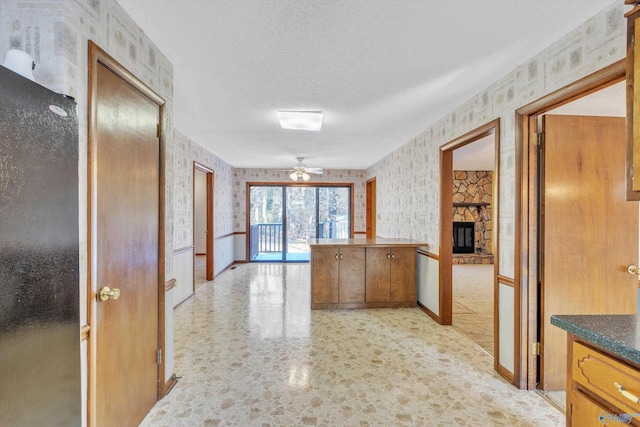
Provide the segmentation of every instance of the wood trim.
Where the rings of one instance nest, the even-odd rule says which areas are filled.
[[[194,245],[190,245],[178,249],[174,249],[173,254],[174,255],[175,255],[195,249],[195,247]]]
[[[89,339],[91,328],[91,326],[87,324],[86,324],[82,326],[80,332],[81,342],[88,341]]]
[[[632,5],[634,6],[632,9],[625,13],[625,18],[629,18],[632,15],[639,11],[640,11],[640,5],[637,4],[637,0],[625,0],[625,4],[628,5]]]
[[[626,90],[626,117],[629,118],[626,123],[626,142],[627,146],[626,161],[627,169],[626,174],[626,199],[629,201],[640,201],[640,191],[633,189],[638,187],[637,181],[634,182],[632,169],[636,169],[636,162],[634,158],[638,158],[638,153],[633,154],[637,149],[635,140],[638,132],[637,128],[639,125],[635,119],[636,115],[634,111],[637,107],[635,92],[635,74],[640,71],[636,63],[636,55],[634,47],[634,39],[636,32],[636,23],[640,16],[640,7],[635,7],[632,13],[625,15],[627,18],[627,66],[626,77],[627,81]]]
[[[439,261],[439,285],[440,289],[439,310],[442,323],[449,326],[452,322],[452,254],[453,250],[451,237],[453,232],[453,195],[451,190],[453,186],[453,151],[478,140],[493,133],[496,140],[496,155],[499,155],[500,119],[495,119],[445,144],[440,147],[440,227],[439,250],[440,257]],[[498,209],[496,205],[493,217],[498,218]],[[498,240],[494,238],[495,252],[497,253]],[[494,293],[495,289],[495,263],[494,265]],[[499,157],[496,157],[496,163],[499,163]]]
[[[195,199],[196,171],[200,171],[206,174],[205,203],[206,212],[205,221],[206,232],[205,241],[206,258],[205,263],[205,279],[210,282],[214,277],[214,187],[215,177],[214,170],[196,161],[193,161],[193,181],[192,202],[193,206],[192,231],[192,239],[195,247],[195,234],[196,230],[195,223]],[[195,292],[195,262],[193,275],[194,281],[193,288]]]
[[[435,313],[420,302],[418,300],[417,304],[419,309],[421,310],[439,324],[442,324],[439,316],[435,314]]]
[[[365,234],[367,238],[374,238],[377,234],[376,230],[377,204],[376,202],[377,198],[377,185],[376,176],[366,181],[366,210],[365,215],[366,227]]]
[[[439,255],[425,250],[423,249],[417,248],[417,253],[428,257],[429,258],[440,261],[439,260]]]
[[[439,271],[439,313],[438,317],[442,325],[452,325],[452,258],[453,246],[452,242],[453,224],[453,151],[454,147],[450,144],[446,144],[445,146],[440,148],[440,232],[439,253],[440,257],[438,265]]]
[[[215,241],[223,240],[224,239],[228,237],[230,237],[236,234],[247,234],[243,232],[231,232],[233,233],[229,233],[219,236],[215,237]]]
[[[493,277],[494,275],[494,319],[493,331],[494,337],[494,370],[498,371],[500,367],[499,361],[500,357],[500,342],[499,323],[500,319],[499,312],[499,306],[500,302],[499,295],[499,290],[500,240],[499,224],[500,220],[500,171],[500,162],[501,158],[500,154],[501,146],[501,121],[498,119],[493,122],[494,140],[494,145],[495,151],[494,156],[495,160],[492,183],[493,190],[492,197],[492,219],[493,241],[492,249],[494,256]]]
[[[504,285],[512,287],[515,287],[515,280],[511,278],[505,277],[507,276],[497,275],[498,283]]]
[[[232,233],[229,234],[238,235],[244,235],[242,234],[246,235],[248,233],[245,231],[235,231]]]
[[[169,394],[173,388],[177,385],[178,381],[178,377],[174,374],[173,373],[169,380],[166,381],[164,385],[164,392],[163,396],[165,396]]]
[[[95,308],[97,291],[97,284],[93,279],[93,230],[95,226],[92,207],[95,178],[93,175],[95,170],[93,157],[96,152],[97,136],[97,78],[99,66],[106,67],[158,106],[159,116],[159,168],[158,261],[158,348],[164,349],[166,333],[165,328],[166,319],[165,314],[165,263],[166,173],[166,104],[164,99],[108,54],[95,43],[89,39],[88,44],[88,73],[87,96],[88,109],[87,144],[87,311],[88,325],[92,328],[96,325],[97,317]],[[97,363],[96,359],[97,337],[95,333],[90,333],[87,358],[88,367],[87,410],[87,425],[96,425],[96,377]],[[163,388],[161,379],[165,376],[165,358],[158,364],[157,381],[157,399],[162,398]]]
[[[498,364],[496,369],[497,373],[505,379],[510,383],[513,384],[515,380],[514,373],[511,372],[507,369],[501,365]]]
[[[529,356],[527,349],[538,340],[537,331],[538,317],[537,274],[538,229],[536,217],[537,208],[536,183],[538,178],[537,161],[537,152],[533,138],[537,132],[537,117],[541,114],[623,80],[626,75],[627,62],[625,58],[551,93],[516,110],[515,133],[515,173],[516,187],[515,230],[514,285],[516,300],[514,307],[515,325],[514,384],[521,389],[535,389],[537,381],[537,359]]]
[[[352,234],[357,235],[366,235],[366,231],[356,231]]]
[[[289,182],[247,182],[245,184],[245,232],[234,232],[234,234],[245,234],[246,238],[245,239],[245,256],[246,262],[250,262],[249,258],[250,254],[250,233],[246,230],[250,230],[250,186],[301,187],[350,187],[350,219],[351,237],[354,238],[353,224],[354,226],[354,201],[355,197],[354,192],[354,183],[313,182],[306,182],[300,183],[291,181]]]
[[[176,278],[172,278],[165,283],[165,292],[167,292],[174,288],[176,286],[176,282],[177,282]]]

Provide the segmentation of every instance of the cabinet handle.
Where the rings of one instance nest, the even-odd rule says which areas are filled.
[[[343,260],[343,255],[344,254],[340,253],[340,258],[339,256],[340,260]]]
[[[395,259],[395,255],[392,251],[391,255],[391,259]]]
[[[336,260],[340,259],[338,257],[338,253],[336,253],[335,256],[335,260]]]
[[[617,388],[619,393],[627,399],[637,404],[640,403],[640,398],[626,390],[625,387],[617,382],[613,382],[614,386]]]
[[[391,259],[391,254],[389,253],[387,253],[387,258],[390,259]]]

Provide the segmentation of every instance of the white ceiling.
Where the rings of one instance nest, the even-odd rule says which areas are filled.
[[[174,122],[176,128],[236,168],[288,168],[296,164],[295,157],[303,156],[307,166],[335,169],[364,169],[405,143],[444,115],[515,67],[617,0],[247,0],[117,0],[174,65]],[[320,110],[325,113],[321,132],[281,130],[276,117],[276,110]]]

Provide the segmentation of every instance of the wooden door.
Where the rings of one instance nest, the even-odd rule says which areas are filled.
[[[552,314],[596,314],[637,313],[638,277],[627,274],[627,265],[638,263],[638,203],[625,201],[625,118],[547,115],[543,117],[544,145],[544,161],[542,190],[541,319],[541,387],[546,390],[565,390],[566,364],[566,332],[549,324]]]
[[[159,375],[158,360],[159,237],[160,169],[160,144],[158,134],[160,107],[100,62],[97,65],[97,84],[95,88],[95,126],[91,156],[92,190],[92,260],[94,287],[98,293],[105,287],[120,289],[119,298],[103,301],[97,296],[95,306],[95,353],[91,355],[95,364],[95,424],[99,426],[138,425],[157,400]]]
[[[366,182],[366,238],[374,238],[376,235],[376,178],[372,178]]]
[[[413,301],[417,302],[416,273],[416,253],[415,248],[392,248],[390,280],[391,301],[396,302],[402,302]]]
[[[390,248],[384,247],[370,247],[366,249],[366,302],[374,303],[375,302],[390,302]]]
[[[344,247],[340,249],[339,288],[339,303],[365,303],[365,248],[358,248]]]
[[[313,294],[312,296],[314,304],[326,304],[339,302],[339,271],[338,248],[325,247],[327,248],[314,248],[312,252],[312,268]]]

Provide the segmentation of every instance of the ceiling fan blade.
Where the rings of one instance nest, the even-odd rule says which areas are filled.
[[[321,174],[323,173],[323,169],[321,168],[305,168],[305,172],[315,174]]]

